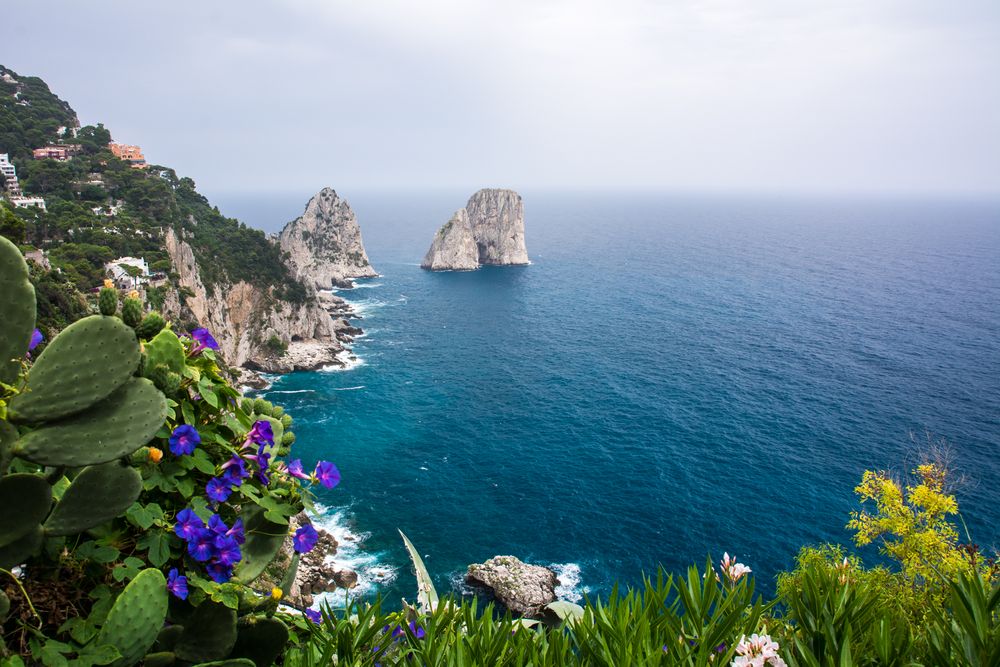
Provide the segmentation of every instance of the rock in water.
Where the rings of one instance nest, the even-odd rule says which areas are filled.
[[[495,599],[514,614],[529,617],[539,617],[546,605],[556,600],[554,589],[559,582],[554,571],[544,567],[526,564],[513,556],[497,556],[481,564],[474,564],[469,566],[466,577],[466,583],[473,586],[487,589],[491,591]]]
[[[347,202],[339,197],[332,188],[324,188],[310,199],[302,216],[288,223],[279,235],[280,248],[288,254],[288,265],[295,277],[319,290],[335,287],[350,287],[352,278],[373,277],[378,275],[371,266],[362,242],[360,229],[354,213]]]
[[[446,224],[439,229],[421,265],[424,268],[432,270],[476,270],[479,266],[477,244],[471,227],[466,208],[458,210]]]
[[[512,190],[502,189],[484,189],[475,193],[469,200],[465,208],[458,211],[438,232],[421,266],[433,270],[468,270],[477,268],[482,265],[522,265],[530,263],[525,246],[523,204],[521,196]]]

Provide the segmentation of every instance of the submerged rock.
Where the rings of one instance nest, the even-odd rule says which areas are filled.
[[[474,194],[463,209],[459,209],[453,216],[437,233],[421,265],[424,269],[437,270],[471,270],[483,265],[523,265],[529,263],[525,242],[523,202],[520,194],[508,189],[482,189]]]
[[[348,203],[339,197],[332,188],[324,188],[309,200],[302,216],[288,223],[281,231],[278,238],[281,249],[287,253],[287,263],[294,276],[317,290],[325,290],[335,287],[351,287],[353,278],[374,277],[378,275],[371,266],[362,241],[360,228],[354,213]]]
[[[540,617],[546,605],[556,600],[555,589],[559,582],[554,571],[545,567],[527,564],[513,556],[496,556],[484,563],[469,565],[466,577],[466,583],[471,586],[489,590],[495,599],[514,614],[529,617]]]

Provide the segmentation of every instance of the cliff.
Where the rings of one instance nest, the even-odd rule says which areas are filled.
[[[524,212],[521,195],[510,189],[482,189],[470,197],[465,208],[459,210],[437,233],[421,265],[424,269],[437,270],[468,270],[477,268],[482,265],[523,265],[529,263],[525,242]]]
[[[274,287],[264,287],[241,280],[234,282],[222,280],[206,288],[192,246],[172,229],[165,232],[164,243],[177,277],[178,290],[172,290],[167,293],[163,308],[164,314],[173,319],[194,322],[209,329],[219,344],[222,356],[229,365],[236,367],[248,367],[269,372],[286,372],[311,369],[337,362],[336,355],[345,349],[338,338],[338,330],[347,324],[343,321],[334,321],[317,299],[311,298],[298,302],[281,299]],[[287,345],[287,350],[281,355],[267,343],[274,337]]]
[[[318,290],[326,290],[332,287],[350,287],[352,278],[373,277],[378,275],[371,266],[362,242],[360,228],[351,207],[330,188],[324,188],[310,199],[302,216],[288,223],[279,235],[280,248],[287,256],[287,263],[294,277]]]

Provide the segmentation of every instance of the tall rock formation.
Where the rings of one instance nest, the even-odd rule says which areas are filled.
[[[460,209],[437,233],[421,265],[424,269],[437,270],[471,270],[483,265],[523,265],[529,263],[525,242],[523,202],[520,194],[508,189],[481,189],[470,198],[464,209]]]
[[[374,277],[378,275],[371,266],[362,242],[361,233],[354,213],[347,202],[339,197],[332,188],[324,188],[310,199],[302,216],[288,223],[279,235],[280,248],[287,254],[289,267],[295,277],[318,290],[327,290],[333,287],[351,287],[353,278]]]

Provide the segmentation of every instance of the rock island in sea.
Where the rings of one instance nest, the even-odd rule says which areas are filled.
[[[459,209],[437,232],[428,251],[421,264],[422,268],[435,271],[458,270],[474,270],[483,265],[525,265],[529,263],[525,242],[525,231],[523,201],[517,192],[507,189],[482,189],[472,195],[464,208]]]

